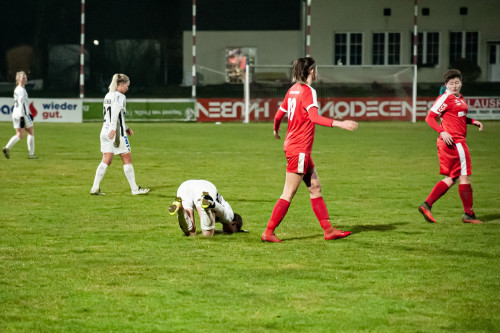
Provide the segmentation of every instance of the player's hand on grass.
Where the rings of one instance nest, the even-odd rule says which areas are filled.
[[[358,125],[358,123],[354,121],[350,120],[339,121],[335,120],[332,125],[332,127],[338,127],[346,130],[353,131],[357,129]]]
[[[133,136],[134,132],[133,133],[132,129],[128,128],[127,127],[126,132],[128,135]]]
[[[279,133],[275,130],[274,129],[273,134],[276,139],[280,139],[280,137]]]
[[[444,131],[440,133],[440,135],[443,141],[449,146],[453,145],[454,143],[454,141],[452,137],[448,132]]]

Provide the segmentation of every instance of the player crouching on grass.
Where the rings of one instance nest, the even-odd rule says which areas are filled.
[[[215,185],[206,180],[187,180],[180,185],[177,191],[177,196],[172,204],[169,208],[169,214],[173,215],[177,213],[178,222],[181,229],[186,236],[196,236],[196,227],[194,215],[194,210],[196,209],[200,218],[200,224],[202,231],[202,235],[206,237],[212,237],[216,231],[215,228],[215,222],[221,222],[223,226],[223,232],[230,234],[237,232],[247,232],[241,229],[243,222],[241,216],[233,211],[228,202],[219,194]]]
[[[468,106],[460,92],[462,85],[462,75],[460,71],[455,69],[449,69],[444,75],[446,89],[445,93],[438,97],[426,117],[426,121],[439,135],[437,141],[438,155],[440,167],[440,174],[447,176],[436,184],[425,201],[418,208],[419,212],[423,214],[425,220],[431,223],[436,223],[431,212],[431,208],[436,201],[447,192],[449,188],[459,181],[459,194],[463,204],[464,212],[462,219],[464,223],[479,224],[483,222],[477,219],[473,210],[473,197],[471,183],[471,162],[470,153],[466,142],[467,124],[476,125],[481,132],[483,128],[482,122],[467,117]],[[439,116],[442,120],[440,125],[436,120]]]

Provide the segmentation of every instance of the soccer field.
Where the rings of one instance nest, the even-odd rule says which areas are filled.
[[[463,208],[455,186],[432,207],[437,224],[427,224],[416,209],[439,179],[435,140],[437,135],[424,123],[362,123],[354,133],[317,126],[313,156],[323,187],[323,193],[333,225],[353,232],[349,238],[326,242],[310,205],[307,189],[302,184],[285,218],[276,231],[283,244],[261,243],[260,238],[284,184],[285,162],[281,141],[273,139],[272,124],[230,124],[130,123],[135,135],[130,139],[137,184],[153,189],[147,196],[132,196],[119,157],[115,158],[100,186],[107,196],[88,195],[101,157],[99,142],[100,123],[70,124],[35,123],[37,160],[28,160],[25,137],[12,148],[10,161],[0,155],[0,332],[405,332],[500,332],[500,122],[486,122],[483,133],[469,125],[468,144],[471,150],[475,212],[486,223],[470,226],[461,222]],[[175,219],[166,211],[184,179],[210,179],[243,220],[248,233],[212,237],[184,237]],[[11,123],[0,123],[0,142],[3,146],[14,133]]]

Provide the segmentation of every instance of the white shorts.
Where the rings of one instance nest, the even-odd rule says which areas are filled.
[[[33,127],[33,120],[31,115],[27,115],[29,116],[13,117],[13,124],[15,129],[24,128],[28,128]]]
[[[130,145],[128,139],[129,138],[125,135],[120,137],[120,144],[118,148],[115,148],[113,144],[114,144],[115,139],[109,139],[108,135],[109,133],[110,132],[103,128],[101,131],[100,137],[101,147],[101,152],[106,153],[113,153],[116,155],[130,153],[131,151]]]
[[[219,194],[215,185],[208,181],[204,180],[188,180],[181,184],[176,195],[182,199],[182,205],[184,209],[196,210],[199,213],[201,229],[204,230],[211,230],[215,228],[215,217],[216,215],[221,223],[228,223],[232,221],[234,217],[234,214],[232,209],[228,202]],[[217,203],[216,208],[210,209],[211,208],[203,209],[201,206],[201,197],[203,192],[208,192],[211,197],[214,198]],[[193,221],[192,223],[185,213],[184,216],[178,216],[180,225],[187,225],[189,230],[192,228]]]
[[[182,199],[182,204],[183,208],[186,208],[196,210],[196,207],[201,207],[201,197],[203,192],[208,192],[212,198],[217,198],[217,190],[214,184],[205,180],[189,180],[182,183],[179,187],[177,191],[177,196]]]

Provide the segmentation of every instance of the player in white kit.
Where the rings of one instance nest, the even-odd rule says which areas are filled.
[[[218,192],[214,184],[206,180],[187,180],[180,185],[177,191],[177,196],[169,209],[170,216],[177,213],[179,225],[186,236],[196,236],[196,228],[194,216],[194,210],[196,209],[200,218],[200,224],[203,236],[208,237],[213,236],[215,229],[215,221],[222,222],[224,232],[231,233],[241,231],[242,221],[241,216],[233,212],[230,205]]]
[[[35,149],[34,135],[33,118],[29,109],[28,95],[25,86],[27,82],[27,74],[23,71],[16,72],[16,87],[14,91],[14,106],[12,114],[13,123],[16,134],[11,138],[3,149],[4,156],[8,159],[10,158],[10,150],[24,135],[25,130],[28,134],[27,141],[28,150],[30,159],[34,159],[38,158],[34,155]]]
[[[100,134],[101,148],[103,155],[102,161],[97,168],[93,185],[90,191],[91,195],[105,195],[100,190],[100,183],[104,176],[108,167],[111,163],[114,155],[120,155],[124,165],[124,172],[129,183],[133,195],[141,195],[149,193],[149,189],[140,188],[136,183],[134,169],[132,165],[130,144],[127,135],[133,136],[133,131],[127,127],[125,122],[126,106],[126,99],[125,94],[128,90],[130,83],[128,76],[121,74],[115,74],[109,87],[109,92],[105,95],[103,106],[104,123]]]

